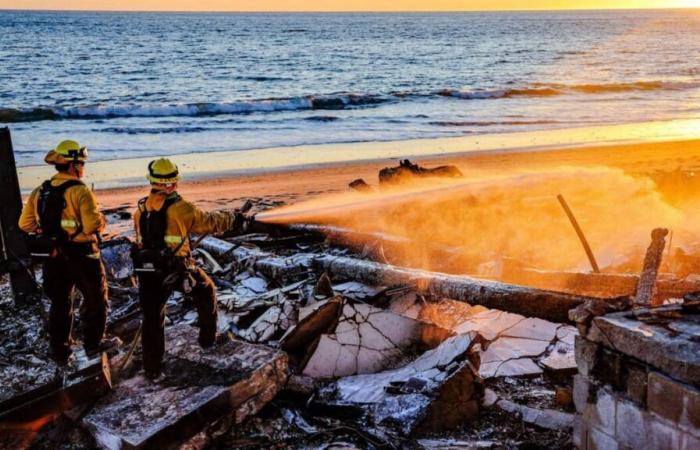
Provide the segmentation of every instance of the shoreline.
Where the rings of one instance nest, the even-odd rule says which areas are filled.
[[[393,160],[408,158],[421,160],[460,159],[480,155],[506,155],[539,152],[552,152],[593,147],[660,142],[679,142],[700,139],[700,119],[684,119],[671,121],[652,122],[497,134],[471,135],[460,137],[417,139],[393,141],[308,145],[259,149],[193,153],[170,156],[180,167],[185,183],[230,178],[322,169],[337,166],[351,165],[386,164]],[[85,181],[97,190],[129,189],[145,185],[144,169],[154,156],[127,159],[97,161],[90,164]],[[18,167],[21,191],[25,195],[53,173],[47,165]]]

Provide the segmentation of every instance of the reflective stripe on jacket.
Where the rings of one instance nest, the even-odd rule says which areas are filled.
[[[103,231],[106,224],[104,217],[100,211],[99,206],[93,193],[87,186],[77,185],[68,188],[64,195],[66,206],[62,211],[61,226],[71,237],[71,241],[79,243],[97,242],[95,234]],[[19,221],[19,227],[27,233],[35,233],[40,227],[37,204],[40,187],[33,190],[23,208]],[[58,186],[69,180],[75,180],[79,178],[63,173],[58,173],[51,178],[51,185]],[[81,225],[82,229],[77,235],[73,236]]]
[[[190,252],[189,234],[221,233],[230,229],[233,225],[233,218],[231,214],[224,212],[205,212],[185,200],[180,200],[169,207],[167,211],[167,225],[164,240],[167,246],[174,250],[178,248],[176,256],[189,256]],[[150,192],[144,206],[147,211],[157,211],[162,208],[167,196],[164,192]],[[141,244],[141,237],[139,226],[141,211],[138,207],[133,216],[137,243]]]

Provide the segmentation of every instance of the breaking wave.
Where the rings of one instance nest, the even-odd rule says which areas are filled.
[[[196,103],[161,105],[107,105],[101,104],[70,107],[43,107],[23,109],[0,108],[0,121],[5,123],[69,119],[89,119],[131,117],[211,116],[216,115],[245,114],[259,112],[291,111],[300,110],[336,110],[367,105],[372,105],[390,101],[391,97],[367,94],[344,94],[335,96],[312,96],[244,101],[224,103]]]
[[[21,109],[0,108],[0,122],[6,123],[69,119],[90,119],[135,117],[207,116],[245,114],[263,112],[309,110],[333,110],[376,105],[389,102],[409,101],[412,99],[438,96],[456,98],[466,100],[480,100],[522,97],[549,97],[570,94],[598,94],[640,91],[670,90],[674,91],[699,88],[700,82],[639,81],[627,83],[589,84],[572,85],[535,83],[527,87],[520,88],[459,90],[447,89],[432,92],[398,91],[387,94],[356,94],[312,95],[289,98],[274,98],[221,103],[190,103],[159,105],[116,105],[100,104],[66,107],[41,107]]]
[[[679,90],[692,89],[700,87],[700,82],[675,82],[653,81],[637,81],[639,82],[621,83],[591,84],[572,85],[535,83],[530,87],[487,90],[469,90],[465,91],[448,89],[435,92],[439,95],[469,100],[520,97],[546,97],[563,95],[572,93],[589,94],[617,93],[638,91],[671,90],[675,91]]]

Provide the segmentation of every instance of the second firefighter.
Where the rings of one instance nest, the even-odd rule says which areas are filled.
[[[165,350],[165,308],[166,302],[175,289],[190,295],[196,305],[200,329],[199,342],[202,347],[209,347],[215,343],[217,327],[217,306],[215,285],[206,273],[192,261],[189,234],[221,233],[232,230],[241,232],[247,223],[245,217],[241,213],[221,212],[205,212],[183,199],[176,191],[180,176],[177,166],[164,157],[149,163],[147,178],[151,184],[151,193],[139,201],[134,217],[136,241],[132,255],[139,282],[139,296],[143,314],[142,339],[144,372],[150,378],[158,378],[162,369],[162,361]]]

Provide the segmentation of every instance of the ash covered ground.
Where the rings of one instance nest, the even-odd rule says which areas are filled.
[[[373,254],[372,243],[352,249],[332,244],[314,232],[253,233],[225,240],[234,245],[218,253],[205,243],[194,253],[202,266],[210,273],[218,288],[220,341],[250,343],[288,354],[288,379],[277,387],[274,396],[226,426],[216,417],[195,437],[158,441],[172,447],[237,448],[570,448],[572,423],[571,378],[575,370],[573,350],[574,327],[426,294],[409,285],[376,285],[324,273],[308,261],[316,257],[366,259]],[[13,306],[7,282],[3,278],[1,310],[3,329],[0,356],[3,400],[51,382],[85,362],[78,359],[67,369],[58,369],[47,356],[46,301],[25,310]],[[111,307],[108,330],[125,343],[110,357],[115,393],[133,383],[133,403],[123,407],[148,410],[149,405],[139,402],[140,343],[128,357],[140,326],[140,312],[128,255],[128,242],[119,236],[103,245],[103,256],[108,267]],[[92,425],[116,394],[112,393],[63,413],[44,418],[42,423],[6,432],[5,447],[51,448],[110,448]],[[195,385],[234,386],[230,374],[192,370],[166,357],[166,375],[161,387],[180,391]],[[197,327],[196,309],[186,295],[177,293],[168,302],[167,327]],[[129,214],[114,210],[109,219],[118,228],[125,229]],[[146,416],[154,436],[167,432],[159,417]],[[128,424],[113,422],[113,436],[129,435]],[[255,206],[257,212],[278,204],[260,198]]]

